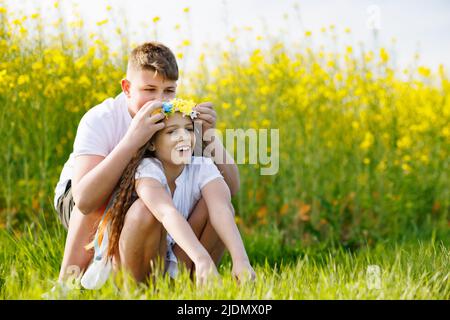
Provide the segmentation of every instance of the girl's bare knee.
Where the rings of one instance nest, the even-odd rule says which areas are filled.
[[[200,198],[190,215],[188,219],[188,222],[194,230],[195,229],[202,228],[207,220],[208,218],[208,211],[205,200],[202,198]]]
[[[137,199],[133,204],[128,211],[126,215],[126,220],[129,220],[129,222],[140,225],[142,227],[152,227],[160,223],[153,214],[147,207],[141,199]]]

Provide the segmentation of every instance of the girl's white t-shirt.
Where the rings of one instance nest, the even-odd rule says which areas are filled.
[[[175,180],[176,187],[172,197],[175,208],[187,219],[201,196],[201,190],[211,181],[217,178],[223,179],[223,177],[214,163],[210,158],[192,156],[191,163],[186,164],[182,172]],[[169,194],[171,193],[164,171],[162,164],[157,158],[144,158],[138,167],[135,175],[135,179],[149,178],[153,178],[160,182],[166,189]],[[177,259],[172,250],[175,243],[171,236],[167,234],[167,254],[166,259],[169,263],[168,271],[171,277],[176,277],[177,271]]]
[[[74,172],[74,157],[81,155],[97,155],[105,157],[112,151],[125,135],[131,123],[132,119],[127,106],[125,94],[123,92],[114,98],[109,98],[100,104],[87,111],[80,121],[74,142],[73,151],[70,155],[64,166],[55,189],[54,206],[56,210],[58,198],[64,193],[68,181],[72,179]]]

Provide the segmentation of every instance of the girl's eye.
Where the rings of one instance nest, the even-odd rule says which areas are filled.
[[[192,132],[194,131],[194,128],[192,127],[188,127],[190,128],[186,128],[187,131]],[[175,132],[176,130],[170,130],[165,133],[170,134],[176,133]]]

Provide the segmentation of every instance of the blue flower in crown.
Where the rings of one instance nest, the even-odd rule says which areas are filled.
[[[171,113],[173,106],[173,104],[169,102],[163,102],[162,105],[162,109],[164,113]]]

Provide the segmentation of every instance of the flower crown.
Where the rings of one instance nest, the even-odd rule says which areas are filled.
[[[168,102],[164,102],[162,103],[162,107],[154,111],[153,114],[158,114],[156,113],[162,112],[165,114],[166,118],[176,112],[180,112],[184,116],[188,116],[192,119],[193,119],[197,118],[198,114],[198,112],[193,110],[193,108],[197,105],[194,101],[175,98],[175,99],[172,100]]]

